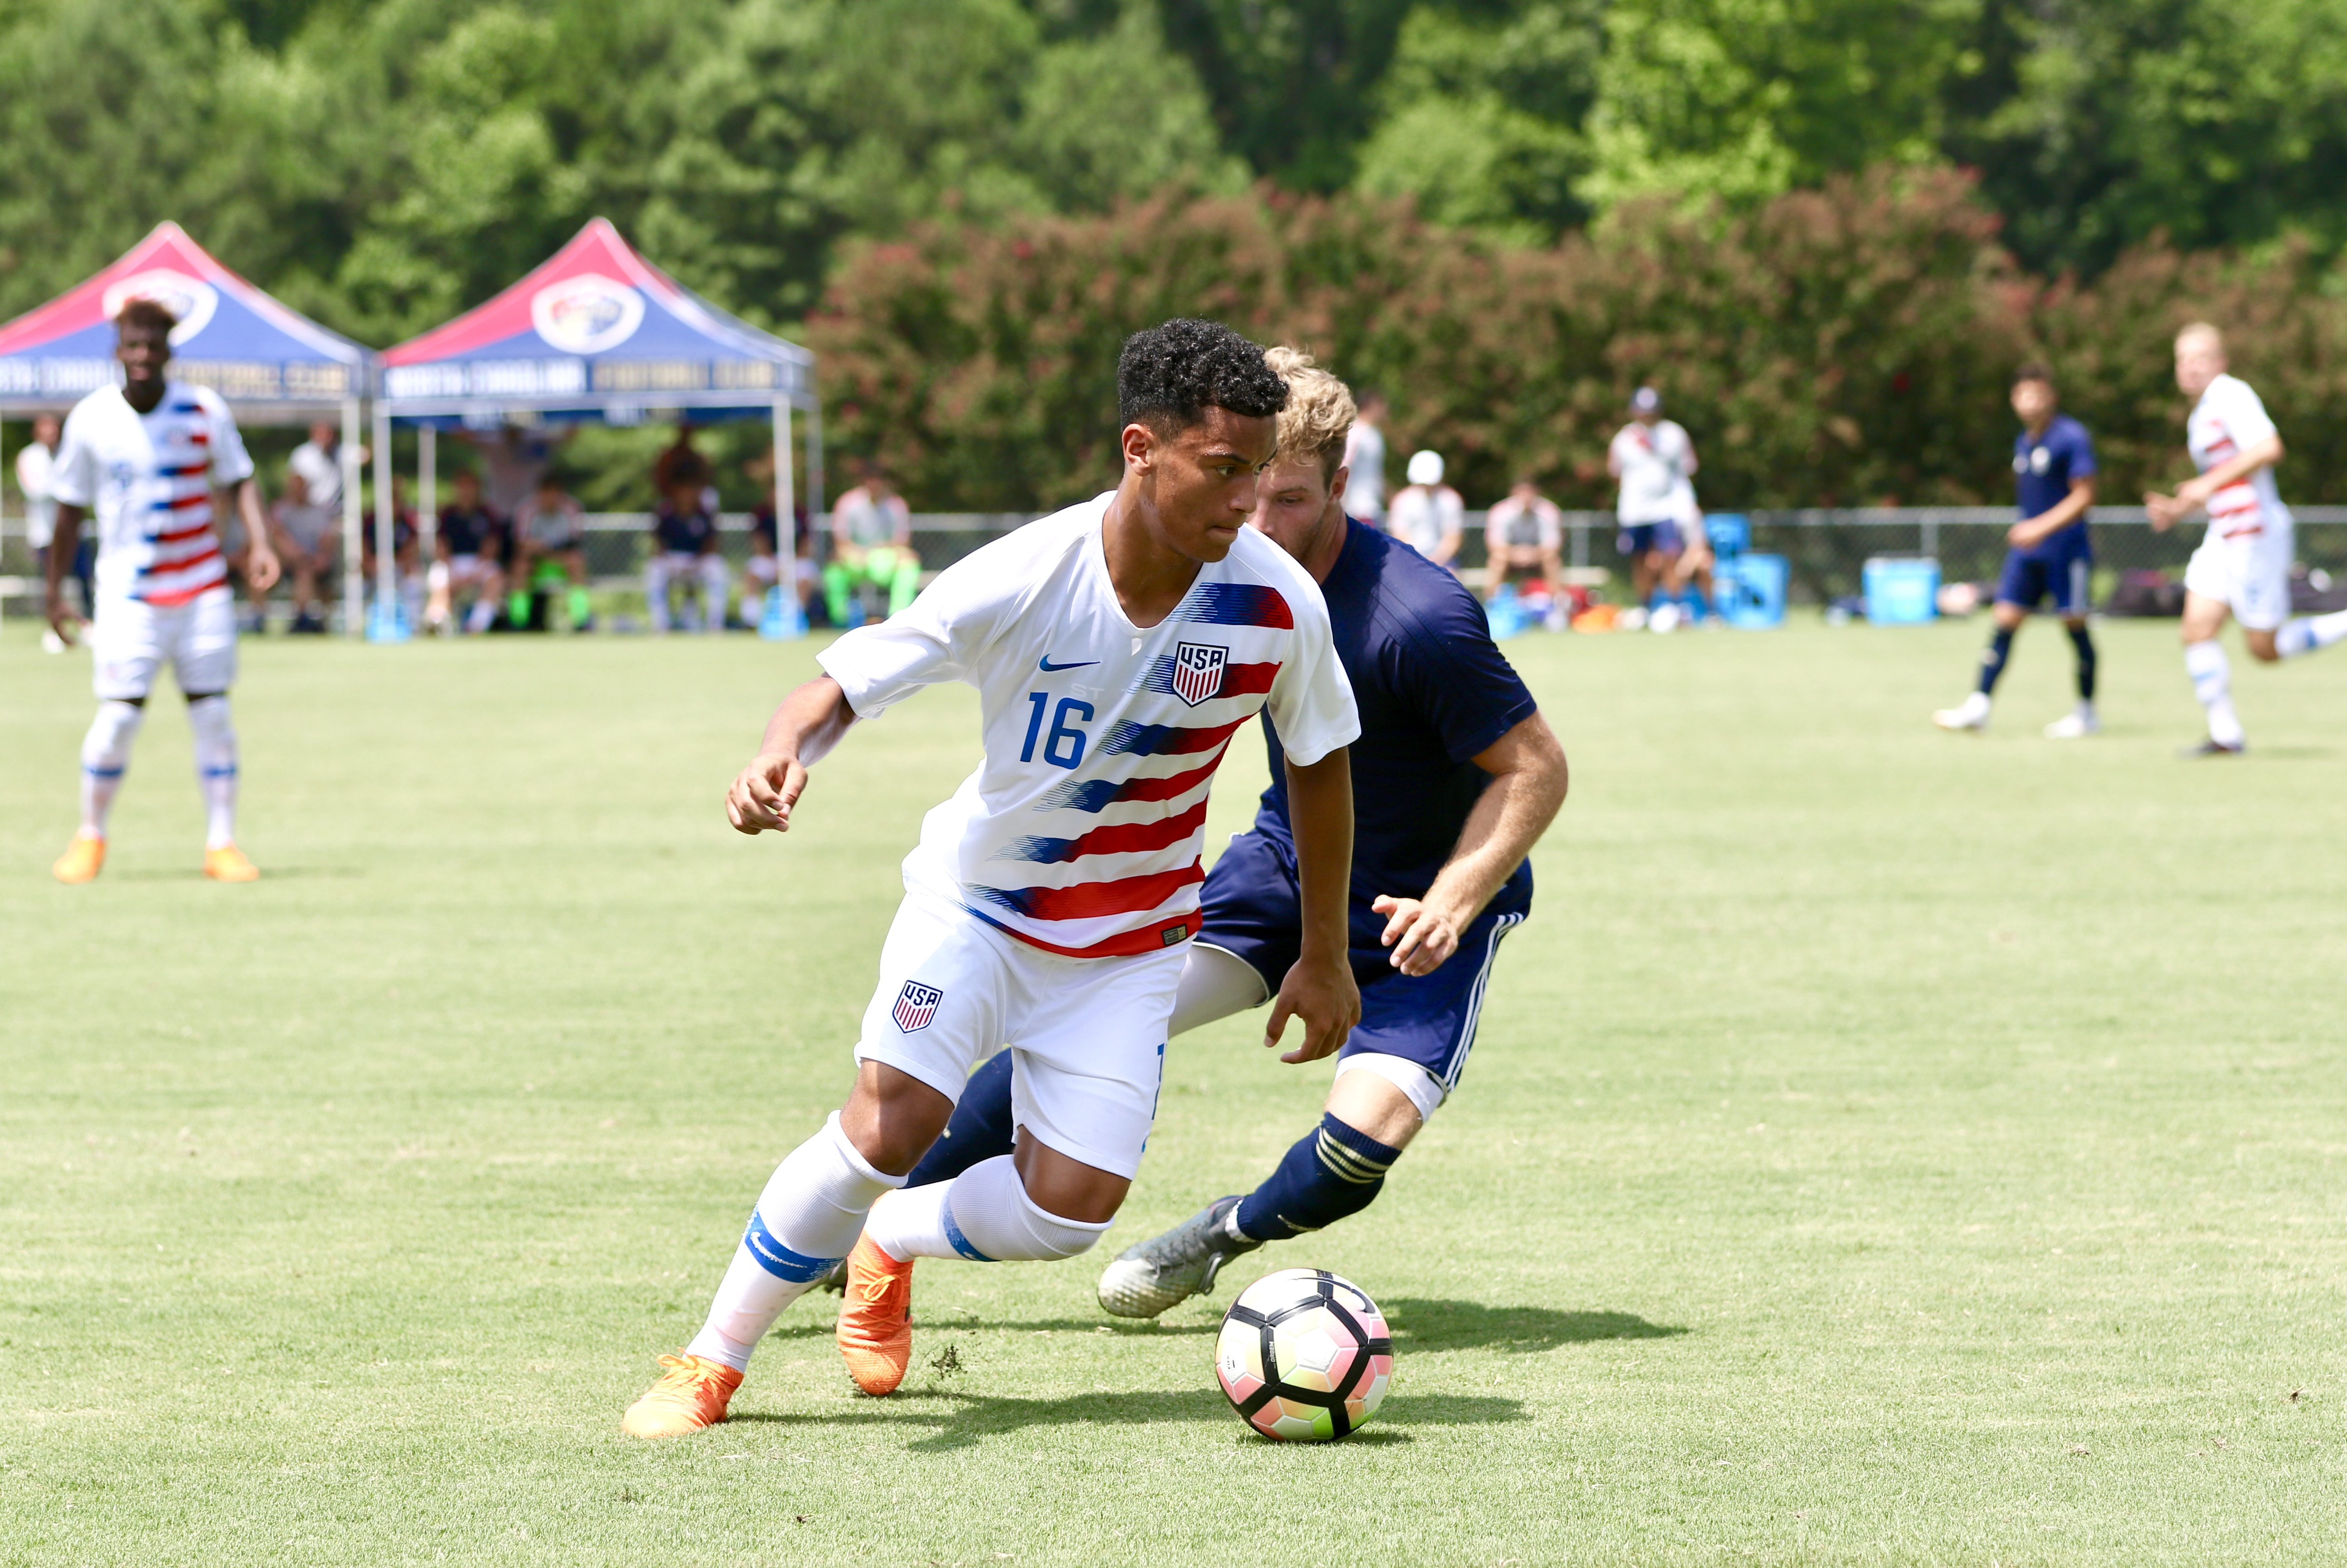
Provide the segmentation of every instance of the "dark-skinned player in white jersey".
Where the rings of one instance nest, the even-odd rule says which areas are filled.
[[[759,1199],[701,1330],[621,1421],[636,1437],[678,1437],[723,1419],[754,1347],[783,1309],[844,1258],[848,1275],[836,1337],[852,1378],[869,1395],[893,1391],[910,1359],[912,1269],[923,1255],[998,1262],[1074,1256],[1106,1231],[1137,1170],[1158,1095],[1168,1023],[1198,911],[1206,795],[1231,734],[1262,711],[1275,713],[1286,738],[1300,917],[1269,1035],[1301,1022],[1300,1058],[1334,1052],[1361,1015],[1345,932],[1353,797],[1346,750],[1359,731],[1318,588],[1291,557],[1248,527],[1287,390],[1257,346],[1216,323],[1175,320],[1129,339],[1118,363],[1123,475],[1116,490],[1019,529],[950,567],[900,614],[844,636],[818,655],[826,673],[785,699],[728,796],[729,820],[743,834],[785,830],[796,820],[810,770],[848,731],[926,686],[958,680],[980,691],[985,754],[963,786],[925,818],[857,1045],[856,1084],[844,1108],[783,1161]],[[894,1190],[946,1125],[973,1063],[1010,1041],[1014,1145],[917,1193]]]
[[[1453,575],[1345,513],[1343,452],[1354,409],[1348,388],[1296,350],[1274,349],[1267,358],[1291,388],[1279,421],[1279,456],[1264,477],[1253,526],[1281,545],[1321,586],[1363,728],[1350,751],[1357,802],[1348,945],[1364,1014],[1343,1048],[1323,1117],[1250,1194],[1219,1197],[1178,1227],[1131,1247],[1107,1267],[1098,1288],[1102,1307],[1119,1317],[1153,1317],[1207,1289],[1227,1258],[1333,1224],[1369,1205],[1402,1152],[1460,1079],[1501,939],[1529,915],[1532,885],[1527,855],[1562,807],[1568,785],[1566,757],[1531,695],[1491,641],[1482,610]],[[1273,776],[1254,829],[1235,838],[1203,890],[1204,928],[1190,948],[1170,1030],[1174,1035],[1262,1003],[1298,948],[1301,916],[1278,731],[1266,721]],[[1012,1133],[1009,1052],[979,1068],[942,1138],[907,1179],[915,1189],[1001,1153]]]

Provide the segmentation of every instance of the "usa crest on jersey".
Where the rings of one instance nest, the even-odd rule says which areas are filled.
[[[900,1030],[909,1034],[927,1027],[934,1019],[942,997],[941,989],[909,979],[902,988],[892,1010],[892,1017]]]
[[[1188,706],[1194,707],[1220,694],[1230,654],[1226,646],[1185,642],[1179,643],[1174,652],[1172,682],[1174,693]]]

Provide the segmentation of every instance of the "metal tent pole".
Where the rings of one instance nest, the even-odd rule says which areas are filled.
[[[811,395],[807,407],[807,425],[805,437],[807,477],[807,504],[811,529],[820,533],[825,500],[825,476],[822,438],[822,410],[820,401]]]
[[[419,562],[427,572],[436,557],[436,428],[428,423],[419,425],[418,481],[417,502]]]
[[[776,548],[778,574],[794,555],[795,543],[793,507],[796,487],[793,466],[791,404],[785,399],[776,399],[773,405],[774,478],[774,499],[776,510]]]
[[[361,429],[361,406],[358,399],[346,399],[343,405],[343,431],[340,456],[343,481],[343,611],[345,634],[354,638],[364,636],[364,594],[360,487],[362,473],[359,461]]]
[[[375,614],[383,619],[385,634],[395,631],[398,611],[397,566],[395,557],[395,517],[392,478],[392,419],[387,406],[379,400],[374,405],[374,528],[377,561]]]

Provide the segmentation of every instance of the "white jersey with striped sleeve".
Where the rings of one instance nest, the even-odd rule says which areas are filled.
[[[2188,445],[2197,468],[2203,474],[2279,433],[2254,389],[2231,374],[2219,374],[2205,389],[2188,420]],[[2280,497],[2271,464],[2211,495],[2206,504],[2211,536],[2231,538],[2292,526],[2292,518]]]
[[[50,485],[56,500],[88,508],[94,520],[97,547],[95,597],[99,603],[128,600],[166,610],[183,605],[227,582],[226,564],[214,519],[213,489],[229,487],[252,476],[253,466],[225,402],[211,389],[172,381],[155,407],[143,415],[130,405],[118,387],[106,386],[82,398],[66,420]]]
[[[818,657],[859,718],[871,718],[925,686],[958,680],[981,693],[985,757],[952,797],[929,813],[904,867],[907,887],[936,894],[1028,944],[1061,957],[1092,958],[1157,952],[1196,935],[1208,788],[1234,733],[1267,707],[1291,760],[1308,766],[1357,738],[1359,723],[1317,586],[1285,551],[1255,529],[1243,528],[1225,559],[1204,565],[1182,602],[1156,627],[1137,628],[1125,616],[1109,574],[1102,533],[1112,492],[1022,528],[943,571],[911,607],[883,623],[846,634]]]

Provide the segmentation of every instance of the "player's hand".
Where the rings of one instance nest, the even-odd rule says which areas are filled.
[[[791,815],[809,779],[807,769],[794,757],[762,754],[741,771],[727,794],[728,819],[735,830],[748,835],[765,831],[787,832]]]
[[[256,541],[248,553],[245,574],[249,585],[255,593],[264,593],[278,582],[282,575],[282,564],[276,553],[265,544]]]
[[[49,625],[62,641],[69,647],[75,645],[75,633],[79,624],[79,619],[67,604],[61,594],[51,594],[46,599],[45,614]]]
[[[1394,968],[1415,978],[1433,972],[1456,953],[1464,921],[1419,899],[1380,895],[1370,906],[1375,912],[1389,917],[1380,941],[1392,949],[1389,960]]]
[[[1282,1061],[1293,1064],[1319,1060],[1339,1050],[1360,1018],[1359,994],[1348,966],[1341,956],[1334,961],[1301,958],[1287,972],[1271,1010],[1264,1042],[1266,1049],[1277,1049],[1291,1016],[1304,1025],[1302,1043],[1279,1057]]]
[[[2036,542],[2036,535],[2029,523],[2014,523],[2009,528],[2006,537],[2009,545],[2015,548],[2024,548]]]
[[[2178,498],[2153,493],[2146,493],[2144,499],[2150,527],[2157,532],[2165,532],[2180,518],[2185,508]]]

